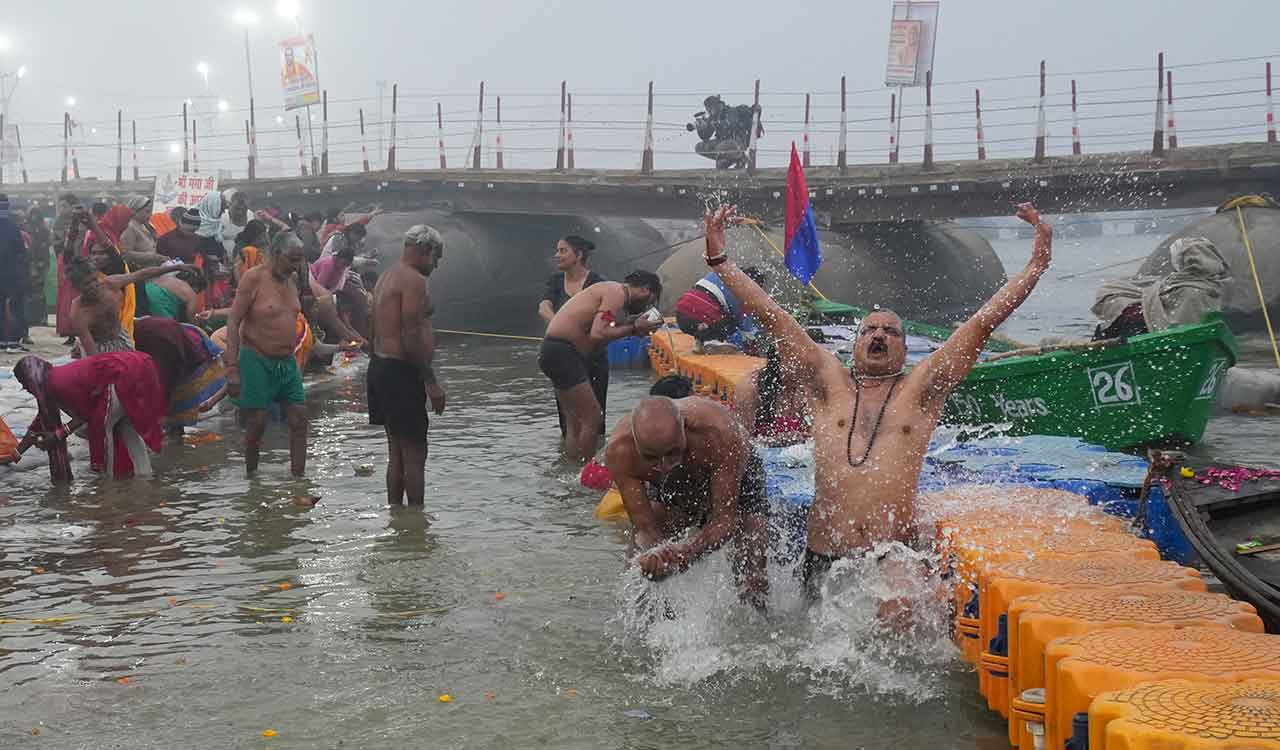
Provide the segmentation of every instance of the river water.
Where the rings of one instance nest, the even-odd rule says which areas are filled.
[[[433,421],[427,511],[388,512],[382,492],[383,438],[364,418],[362,377],[356,372],[308,386],[313,428],[308,481],[289,480],[284,430],[269,431],[261,477],[243,477],[239,429],[225,416],[204,425],[225,439],[192,446],[169,445],[153,479],[112,483],[81,477],[69,488],[50,489],[43,470],[14,475],[0,499],[0,747],[98,748],[541,747],[709,748],[1006,747],[1005,725],[986,710],[973,677],[937,631],[890,639],[872,630],[860,591],[808,611],[799,603],[789,570],[775,568],[773,610],[766,619],[737,607],[723,556],[657,588],[622,570],[624,535],[590,516],[599,494],[578,487],[575,473],[553,462],[556,415],[532,345],[446,338],[439,368],[451,396],[447,415]],[[1154,238],[1106,239],[1094,247],[1062,242],[1058,266],[1008,329],[1019,337],[1087,330],[1087,299],[1065,281],[1054,293],[1054,275],[1144,253]],[[1208,449],[1228,457],[1257,451],[1247,430],[1278,431],[1260,421],[1234,418],[1212,429]],[[610,391],[610,422],[649,387],[648,372],[615,372]],[[1030,242],[995,243],[1008,267],[1021,267]],[[354,465],[377,463],[378,475],[357,478]],[[293,499],[314,494],[322,499],[308,510]]]

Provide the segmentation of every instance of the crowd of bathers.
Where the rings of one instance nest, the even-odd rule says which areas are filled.
[[[53,479],[70,478],[65,446],[61,413],[75,414],[89,438],[92,469],[120,477],[150,470],[148,450],[157,451],[164,432],[178,435],[226,395],[225,367],[221,357],[227,338],[226,322],[242,279],[253,269],[269,262],[269,248],[285,235],[298,243],[305,257],[297,269],[295,283],[301,308],[295,324],[293,352],[299,373],[328,366],[341,348],[362,348],[369,336],[371,291],[379,273],[376,252],[364,249],[367,225],[380,211],[293,213],[274,205],[254,210],[245,191],[234,188],[207,194],[197,205],[156,213],[150,196],[133,196],[119,202],[96,201],[87,205],[75,192],[61,194],[50,217],[38,201],[17,207],[0,195],[0,348],[13,352],[30,351],[30,327],[47,325],[51,310],[71,362],[55,366],[43,357],[23,357],[14,374],[37,399],[40,414],[21,447],[37,444],[50,451]]]

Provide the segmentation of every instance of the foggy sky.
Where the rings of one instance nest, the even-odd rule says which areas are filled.
[[[851,120],[887,116],[889,92],[883,85],[890,0],[790,3],[588,2],[310,2],[302,2],[301,24],[318,39],[321,85],[329,90],[334,169],[359,165],[358,107],[365,107],[370,152],[376,150],[377,80],[400,83],[402,164],[435,166],[435,102],[444,103],[449,159],[459,164],[470,143],[478,81],[487,81],[486,164],[492,155],[492,94],[503,94],[509,166],[550,167],[555,154],[560,79],[576,92],[575,119],[602,122],[598,131],[585,122],[577,129],[578,166],[635,167],[639,162],[645,86],[652,78],[659,94],[658,166],[706,166],[688,152],[694,139],[676,128],[701,106],[702,94],[722,92],[732,104],[744,101],[755,77],[761,78],[766,110],[761,162],[780,165],[791,140],[799,138],[803,91],[815,92],[814,159],[825,163],[835,145],[839,76],[847,74],[851,93]],[[168,144],[181,139],[181,101],[190,96],[208,111],[219,97],[228,100],[232,111],[202,123],[205,161],[242,176],[247,95],[242,31],[230,19],[237,6],[255,9],[260,18],[250,35],[263,173],[296,172],[297,158],[292,111],[285,130],[275,126],[281,112],[277,41],[294,33],[293,23],[276,17],[274,2],[251,0],[223,5],[132,0],[112,4],[53,0],[0,14],[0,33],[9,38],[9,50],[0,53],[0,73],[26,65],[29,71],[10,103],[10,122],[21,124],[32,179],[54,178],[61,162],[61,120],[66,96],[77,98],[72,114],[86,126],[80,157],[83,171],[105,177],[115,164],[115,109],[138,121],[145,174],[169,160]],[[939,107],[939,126],[940,158],[971,158],[973,84],[946,86],[946,82],[1034,74],[1043,57],[1051,74],[1154,65],[1155,52],[1164,49],[1188,95],[1249,89],[1257,94],[1183,103],[1183,143],[1258,139],[1262,131],[1262,60],[1178,70],[1178,64],[1279,52],[1280,5],[1274,3],[1128,2],[1089,0],[1050,3],[1003,0],[942,0],[935,69]],[[1029,78],[979,83],[992,111],[985,116],[992,155],[1027,153],[1029,144],[1001,139],[1029,137],[1035,110],[1000,112],[1000,97],[1026,97],[1016,104],[1033,107],[1036,81]],[[1140,146],[1151,116],[1082,123],[1087,151]],[[1084,101],[1094,89],[1150,86],[1151,90],[1104,94],[1114,99],[1154,99],[1154,73],[1141,72],[1079,77]],[[883,161],[887,122],[851,123],[851,162]],[[920,121],[907,120],[903,158],[917,158]],[[1069,151],[1069,125],[1051,124],[1052,152]],[[1060,98],[1070,87],[1066,77],[1050,79],[1051,94]],[[208,95],[194,67],[199,60],[211,69]],[[1149,104],[1108,107],[1110,113],[1150,112]],[[924,95],[916,89],[906,96],[909,115]],[[1190,111],[1217,103],[1236,109],[1203,113]],[[1195,128],[1224,128],[1196,138]],[[390,117],[390,87],[386,87],[385,116]]]

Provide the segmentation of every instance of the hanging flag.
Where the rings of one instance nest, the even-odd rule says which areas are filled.
[[[816,225],[799,155],[793,141],[787,180],[785,203],[785,263],[789,271],[803,283],[808,284],[816,273],[822,261]]]

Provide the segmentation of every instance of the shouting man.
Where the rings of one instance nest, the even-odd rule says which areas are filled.
[[[425,463],[428,451],[428,427],[427,400],[437,416],[445,410],[445,393],[437,381],[432,368],[435,340],[431,319],[433,311],[425,280],[439,264],[443,254],[443,239],[438,231],[428,225],[415,225],[406,232],[401,259],[380,276],[373,293],[372,356],[366,373],[369,423],[384,427],[388,443],[389,459],[386,474],[387,493],[389,505],[402,505],[406,496],[410,505],[424,505]]]
[[[538,359],[541,370],[552,382],[566,417],[565,452],[568,459],[580,463],[592,457],[601,431],[602,409],[593,392],[589,377],[592,355],[611,341],[630,336],[646,336],[661,325],[661,317],[640,316],[659,302],[662,286],[656,274],[645,271],[634,271],[621,282],[600,282],[585,288],[564,304],[548,324]]]
[[[246,470],[252,474],[258,467],[261,440],[265,432],[268,405],[279,402],[284,409],[289,431],[291,470],[296,477],[305,473],[308,420],[305,408],[301,373],[294,355],[297,318],[301,310],[298,275],[306,259],[302,242],[294,233],[280,232],[272,241],[267,262],[248,270],[242,277],[228,316],[226,350],[223,356],[226,369],[227,393],[244,416]]]
[[[697,395],[676,400],[658,396],[645,399],[618,423],[606,447],[606,463],[616,483],[633,526],[635,546],[643,552],[636,561],[645,575],[658,580],[687,569],[690,564],[734,538],[734,569],[742,590],[742,599],[762,609],[767,599],[766,553],[767,535],[767,502],[763,466],[736,419],[722,404]],[[688,542],[672,541],[690,527],[699,530]]]
[[[887,310],[876,311],[861,321],[850,370],[814,343],[805,330],[725,255],[725,230],[733,209],[723,208],[707,216],[707,261],[749,313],[774,337],[788,379],[801,389],[814,421],[815,495],[808,522],[808,547],[802,569],[807,591],[818,594],[825,573],[838,558],[864,554],[879,543],[894,542],[911,548],[921,543],[917,535],[917,483],[929,442],[950,391],[968,375],[991,333],[1026,299],[1051,262],[1051,229],[1029,203],[1020,205],[1016,215],[1036,228],[1036,236],[1030,262],[949,337],[943,346],[907,372],[904,327],[898,316]],[[922,565],[915,556],[883,553],[878,562],[890,580],[920,580]],[[881,616],[895,617],[903,613],[901,603],[887,602]]]

